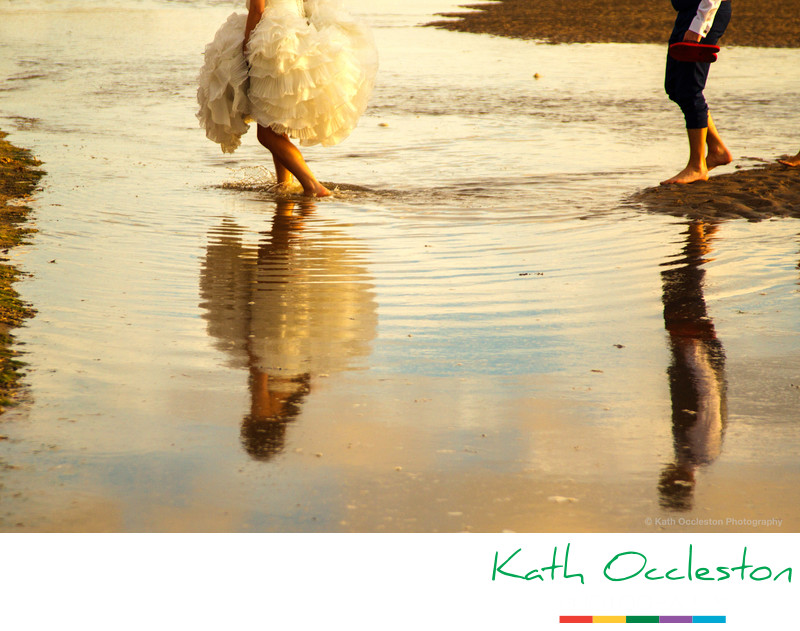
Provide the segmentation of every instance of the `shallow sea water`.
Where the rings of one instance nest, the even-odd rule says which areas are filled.
[[[277,198],[267,191],[271,162],[252,134],[232,157],[205,139],[195,120],[194,84],[204,45],[238,2],[147,0],[104,3],[51,0],[32,12],[22,0],[0,2],[0,128],[43,160],[47,174],[33,202],[36,235],[8,256],[29,275],[18,287],[39,313],[14,335],[27,363],[27,400],[0,420],[0,531],[519,531],[798,531],[800,380],[800,225],[796,220],[728,221],[712,226],[649,213],[626,202],[632,193],[678,171],[686,159],[682,119],[662,92],[663,47],[651,45],[549,45],[419,27],[448,2],[353,0],[347,3],[373,25],[382,63],[373,100],[358,129],[341,146],[304,151],[317,176],[339,188],[332,199]],[[730,48],[715,66],[707,93],[719,127],[737,158],[727,171],[795,151],[800,74],[796,50]],[[754,528],[743,520],[782,519],[781,526]]]

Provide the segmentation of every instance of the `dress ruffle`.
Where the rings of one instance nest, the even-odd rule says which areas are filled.
[[[240,144],[241,138],[249,129],[248,120],[251,107],[247,93],[248,81],[248,70],[242,50],[243,38],[247,16],[243,14],[233,13],[219,29],[211,43],[206,46],[204,56],[204,64],[199,75],[197,97],[200,108],[196,115],[208,138],[220,144],[223,152],[232,153]]]
[[[222,145],[223,151],[232,151],[239,145],[239,137],[247,131],[247,121],[251,120],[296,139],[303,145],[336,145],[351,133],[367,106],[377,70],[377,54],[369,27],[346,14],[338,0],[308,0],[305,4],[305,16],[300,14],[294,0],[272,0],[250,35],[245,60],[241,52],[246,16],[234,13],[222,27],[206,50],[205,64],[199,80],[198,100],[201,106],[198,116],[209,137]]]

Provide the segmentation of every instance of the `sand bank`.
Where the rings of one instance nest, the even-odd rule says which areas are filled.
[[[675,14],[668,0],[648,3],[650,11],[641,12],[641,3],[634,0],[622,0],[612,3],[601,0],[573,0],[567,5],[559,0],[502,0],[496,2],[464,5],[470,12],[441,13],[442,17],[459,19],[438,20],[429,25],[452,30],[538,40],[554,43],[620,42],[627,43],[656,43],[665,41],[671,29]],[[734,17],[722,41],[722,46],[800,47],[800,14],[797,1],[783,0],[733,0]]]
[[[631,202],[642,205],[648,211],[686,217],[706,221],[741,218],[756,221],[777,217],[800,217],[800,168],[794,168],[775,163],[759,168],[747,169],[712,177],[706,182],[698,182],[687,185],[656,186],[639,191],[630,198]]]
[[[8,203],[28,196],[34,189],[43,172],[35,169],[40,163],[25,150],[16,147],[2,139],[7,135],[0,131],[0,252],[7,253],[9,248],[19,244],[30,231],[24,224],[29,211],[28,206]],[[9,330],[33,314],[33,310],[21,301],[18,294],[13,287],[13,283],[19,275],[18,270],[5,262],[6,258],[3,255],[0,259],[0,412],[12,400],[19,383],[19,364],[14,358],[17,354],[11,349]]]

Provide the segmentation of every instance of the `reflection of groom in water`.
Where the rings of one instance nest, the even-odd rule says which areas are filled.
[[[293,201],[280,201],[277,207],[271,230],[260,234],[258,245],[243,244],[245,230],[229,220],[211,234],[201,278],[201,293],[209,332],[234,368],[248,368],[251,405],[241,427],[242,444],[253,458],[265,460],[284,449],[287,425],[299,415],[303,401],[310,391],[313,377],[345,370],[352,358],[367,355],[376,327],[376,309],[365,270],[353,253],[352,243],[335,230],[327,229],[322,238],[306,238],[302,224],[314,209],[313,201],[303,202],[296,215]]]
[[[683,251],[684,256],[676,266],[662,272],[664,316],[665,326],[669,334],[673,360],[668,372],[672,403],[672,422],[675,454],[673,463],[669,464],[662,473],[659,485],[662,507],[686,511],[691,508],[697,468],[714,461],[720,454],[726,414],[725,403],[724,350],[716,335],[713,322],[708,315],[703,294],[704,269],[702,269],[716,226],[698,222],[689,225],[687,243]]]

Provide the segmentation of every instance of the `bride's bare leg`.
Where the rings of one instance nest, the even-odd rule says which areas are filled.
[[[276,181],[279,186],[287,186],[291,184],[293,175],[291,173],[278,159],[273,156],[273,160],[275,169]]]
[[[288,138],[275,132],[270,128],[258,125],[257,134],[259,142],[272,153],[274,162],[279,164],[297,178],[303,188],[305,195],[319,197],[330,195],[330,191],[317,180],[311,172],[301,153]],[[275,173],[279,178],[281,174]]]

